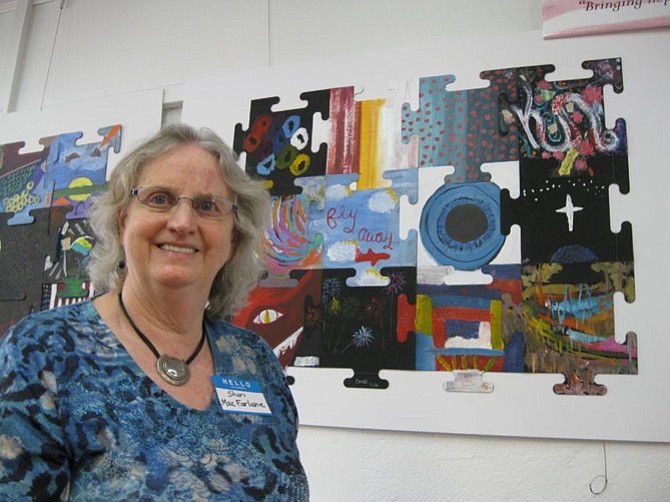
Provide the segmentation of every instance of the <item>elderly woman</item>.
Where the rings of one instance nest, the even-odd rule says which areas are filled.
[[[270,348],[258,336],[222,320],[241,306],[260,274],[259,251],[269,205],[269,194],[239,168],[231,151],[214,132],[178,125],[167,127],[127,155],[112,172],[108,191],[96,200],[89,219],[97,237],[88,270],[99,295],[91,301],[31,315],[8,330],[0,350],[0,499],[173,500],[211,499],[238,500],[307,500],[309,490],[296,445],[297,412],[280,366]]]

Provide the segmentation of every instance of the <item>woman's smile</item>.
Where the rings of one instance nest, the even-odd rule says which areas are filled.
[[[188,254],[192,254],[197,252],[197,248],[182,246],[171,244],[159,244],[158,247],[163,250],[177,253]]]

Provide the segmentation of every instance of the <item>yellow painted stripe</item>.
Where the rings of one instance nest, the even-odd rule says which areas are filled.
[[[358,190],[380,187],[382,179],[382,168],[380,143],[381,139],[380,132],[380,125],[382,109],[385,103],[384,99],[362,101],[360,108],[360,134],[359,179],[357,187]]]

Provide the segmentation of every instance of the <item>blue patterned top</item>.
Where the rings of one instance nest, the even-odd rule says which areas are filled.
[[[206,324],[217,376],[258,382],[273,415],[267,416],[224,412],[215,394],[207,410],[201,411],[184,406],[158,387],[139,367],[102,320],[90,301],[38,313],[24,319],[8,331],[0,347],[0,499],[4,501],[21,500],[235,500],[308,500],[308,486],[296,445],[297,412],[279,363],[269,347],[256,334],[224,322]]]

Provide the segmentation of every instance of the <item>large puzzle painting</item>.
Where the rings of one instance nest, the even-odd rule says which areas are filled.
[[[384,99],[357,100],[353,86],[303,92],[304,108],[276,109],[278,97],[251,100],[248,124],[235,126],[233,144],[250,174],[263,178],[274,197],[271,228],[267,231],[267,275],[237,321],[261,334],[276,348],[285,365],[320,368],[353,368],[353,376],[344,380],[344,386],[384,389],[390,384],[378,374],[381,369],[459,372],[451,389],[490,392],[493,386],[481,378],[487,372],[562,373],[566,379],[553,387],[557,394],[601,395],[608,389],[594,380],[598,374],[637,374],[637,337],[631,332],[623,344],[615,340],[613,295],[620,291],[630,303],[635,299],[632,229],[628,223],[616,234],[610,230],[609,187],[615,184],[623,195],[629,191],[626,127],[623,118],[608,128],[605,119],[604,87],[623,92],[623,71],[621,58],[586,61],[582,66],[593,73],[589,78],[553,81],[546,78],[555,68],[551,65],[485,70],[480,76],[490,82],[489,87],[451,91],[454,75],[420,77],[417,109],[407,102],[398,107]],[[494,181],[483,165],[507,161],[507,178],[519,180],[520,196],[512,198],[509,188]],[[325,123],[327,141],[316,145],[315,114]],[[520,226],[520,239],[510,239],[510,227]],[[500,255],[506,246],[517,251]]]

